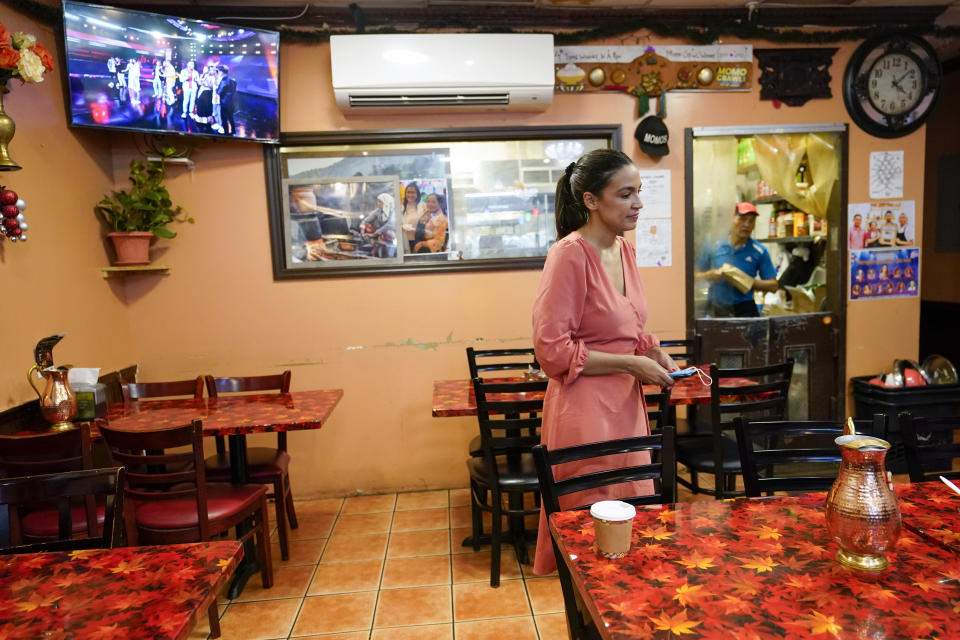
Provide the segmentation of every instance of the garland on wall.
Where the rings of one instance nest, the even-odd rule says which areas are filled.
[[[724,36],[752,40],[798,44],[821,44],[860,40],[884,31],[893,30],[889,27],[862,27],[815,31],[767,27],[747,21],[727,21],[705,26],[660,22],[636,17],[623,20],[618,20],[616,24],[574,31],[564,31],[553,33],[556,45],[569,45],[618,37],[644,30],[661,37],[683,38],[697,44],[709,44]],[[279,25],[282,42],[325,42],[333,35],[356,34],[356,29],[332,29]],[[60,25],[62,18],[61,9],[35,0],[3,0],[5,4],[26,15],[52,26]],[[903,30],[917,35],[944,38],[960,36],[960,26],[904,25]],[[471,31],[475,33],[493,32],[500,33],[537,31],[482,27]],[[370,33],[400,33],[409,32],[385,26],[369,28]],[[257,22],[252,18],[247,22]]]

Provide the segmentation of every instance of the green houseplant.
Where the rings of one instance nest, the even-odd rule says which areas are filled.
[[[131,161],[129,178],[131,189],[114,191],[112,197],[104,197],[95,207],[96,212],[110,231],[107,235],[113,241],[117,254],[116,265],[138,265],[149,264],[149,243],[153,237],[174,238],[177,234],[166,226],[173,222],[194,222],[193,218],[188,216],[179,205],[174,205],[164,184],[167,161],[179,155],[173,147],[161,147],[159,159],[149,159],[145,162],[138,160]]]

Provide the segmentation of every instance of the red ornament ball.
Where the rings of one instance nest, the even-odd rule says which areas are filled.
[[[4,218],[15,218],[19,215],[20,211],[15,205],[9,204],[3,206],[0,212]]]
[[[10,190],[0,186],[0,204],[7,205],[14,205],[19,198],[16,192]]]
[[[11,231],[15,229],[19,230],[19,222],[15,219],[9,218],[3,219],[3,227],[8,230]]]

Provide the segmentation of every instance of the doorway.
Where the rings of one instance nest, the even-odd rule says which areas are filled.
[[[699,361],[732,368],[757,366],[794,359],[794,370],[787,416],[791,419],[840,419],[845,395],[844,346],[846,266],[845,262],[847,125],[831,123],[816,125],[687,128],[685,133],[686,175],[686,299],[688,333],[694,336]],[[752,231],[735,230],[746,216],[754,219]],[[737,203],[749,203],[740,207],[745,214],[737,215]]]

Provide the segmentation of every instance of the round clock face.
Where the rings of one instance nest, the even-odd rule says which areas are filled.
[[[933,49],[922,38],[906,35],[894,35],[874,38],[866,41],[854,52],[846,69],[843,84],[844,102],[852,118],[862,129],[875,136],[889,138],[905,135],[917,129],[931,112],[939,93],[941,74],[940,64]]]

